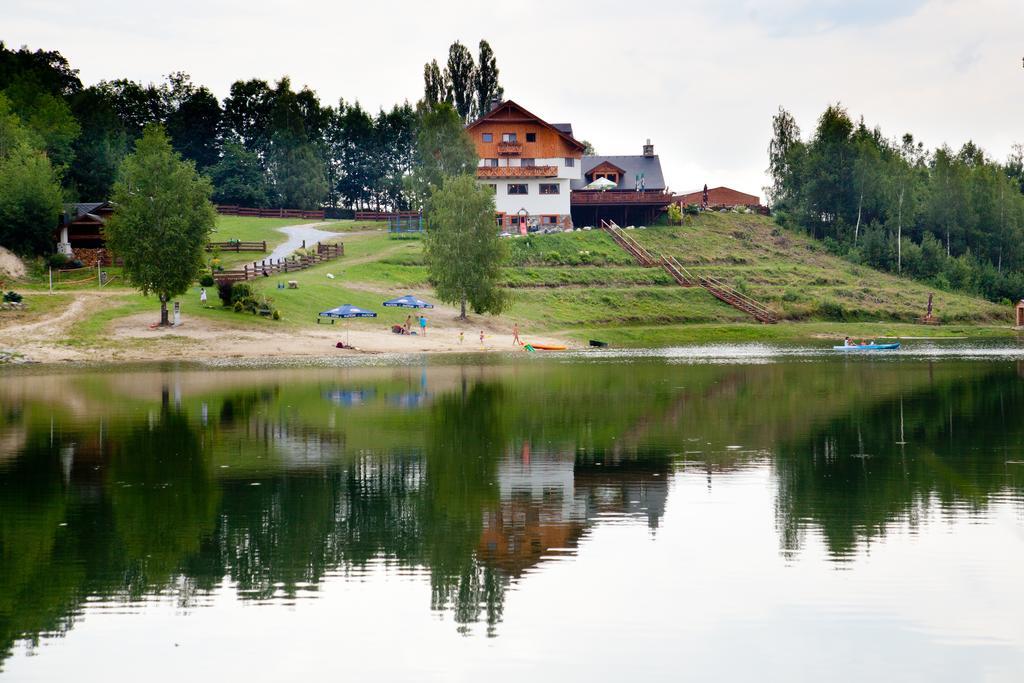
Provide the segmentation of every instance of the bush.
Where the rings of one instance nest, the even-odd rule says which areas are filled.
[[[273,320],[278,321],[281,319],[281,315],[279,310],[278,309],[274,309],[272,314],[272,318]]]
[[[239,301],[234,303],[233,307],[233,311],[237,313],[239,313],[243,311],[243,305],[241,301]]]
[[[7,303],[18,303],[22,302],[23,297],[18,293],[13,291],[9,291],[3,294],[3,301]]]
[[[699,215],[700,209],[697,204],[689,204],[683,209],[683,213],[694,216]]]
[[[69,260],[68,256],[62,253],[54,253],[49,256],[47,260],[48,265],[53,268],[60,268],[64,267],[68,264]]]
[[[231,292],[231,301],[235,302],[249,298],[252,298],[253,294],[252,288],[248,283],[242,282],[235,282],[232,287]]]
[[[682,210],[678,204],[673,203],[669,205],[666,214],[669,225],[678,225],[682,223],[683,215]]]
[[[233,282],[229,280],[225,280],[217,280],[218,296],[221,301],[223,306],[227,307],[233,304],[232,296]]]
[[[200,285],[204,287],[210,287],[214,285],[215,281],[211,274],[208,273],[201,276],[199,280]]]

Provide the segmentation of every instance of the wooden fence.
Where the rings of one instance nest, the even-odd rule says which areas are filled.
[[[421,214],[416,211],[385,212],[381,211],[355,211],[355,221],[388,221],[396,218],[401,219],[419,218]]]
[[[218,242],[211,242],[207,244],[206,251],[212,251],[219,248],[222,252],[266,252],[267,248],[266,241],[236,241]]]
[[[271,218],[296,218],[324,220],[324,209],[313,210],[274,208],[250,208],[233,205],[216,205],[216,209],[219,214],[226,215]]]
[[[212,273],[216,281],[243,281],[259,277],[268,277],[272,275],[300,271],[321,263],[337,259],[344,255],[344,244],[324,244],[317,242],[315,253],[306,255],[295,255],[284,259],[255,261],[251,264],[246,264],[240,269],[225,270]]]

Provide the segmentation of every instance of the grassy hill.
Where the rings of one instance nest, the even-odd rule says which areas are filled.
[[[930,287],[854,264],[826,253],[820,243],[776,226],[768,217],[708,212],[684,226],[634,230],[629,233],[654,254],[672,255],[696,274],[713,275],[767,305],[781,317],[779,325],[762,325],[698,287],[680,288],[661,268],[640,268],[606,233],[596,230],[508,239],[509,261],[503,273],[503,284],[513,291],[513,305],[502,321],[510,328],[514,320],[528,333],[555,333],[581,340],[597,338],[619,345],[655,346],[692,342],[803,339],[817,335],[866,337],[1001,334],[1010,325],[1010,309],[972,297],[934,290],[935,313],[944,324],[935,328],[913,324],[924,312]],[[432,299],[420,240],[391,240],[381,230],[352,232],[363,227],[334,221],[322,227],[339,232],[347,251],[342,259],[296,273],[251,281],[258,294],[269,296],[284,318],[279,323],[222,309],[191,309],[189,313],[246,326],[303,327],[314,324],[317,312],[346,302],[372,308],[381,316],[372,325],[400,323],[409,312],[379,307],[381,300],[412,291]],[[86,345],[101,344],[107,324],[117,317],[154,309],[156,303],[116,283],[106,290],[113,296],[105,308],[75,325],[73,338]],[[220,218],[217,237],[280,242],[280,220]],[[21,288],[37,303],[31,315],[45,317],[49,308],[39,298],[46,285],[42,274]],[[298,290],[276,289],[281,279],[298,279]],[[198,289],[182,298],[198,301]]]

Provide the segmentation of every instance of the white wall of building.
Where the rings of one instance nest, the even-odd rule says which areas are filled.
[[[495,204],[498,212],[516,215],[524,209],[528,215],[534,216],[543,215],[568,215],[570,211],[570,186],[568,178],[546,178],[540,179],[512,178],[488,178],[480,180],[481,184],[492,184],[496,186]],[[526,195],[509,195],[508,184],[526,184],[528,191]],[[559,184],[559,195],[540,194],[540,184]]]

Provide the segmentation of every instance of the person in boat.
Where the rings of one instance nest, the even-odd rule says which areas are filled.
[[[848,335],[844,340],[844,347],[848,347],[852,345],[852,341],[850,337]]]

